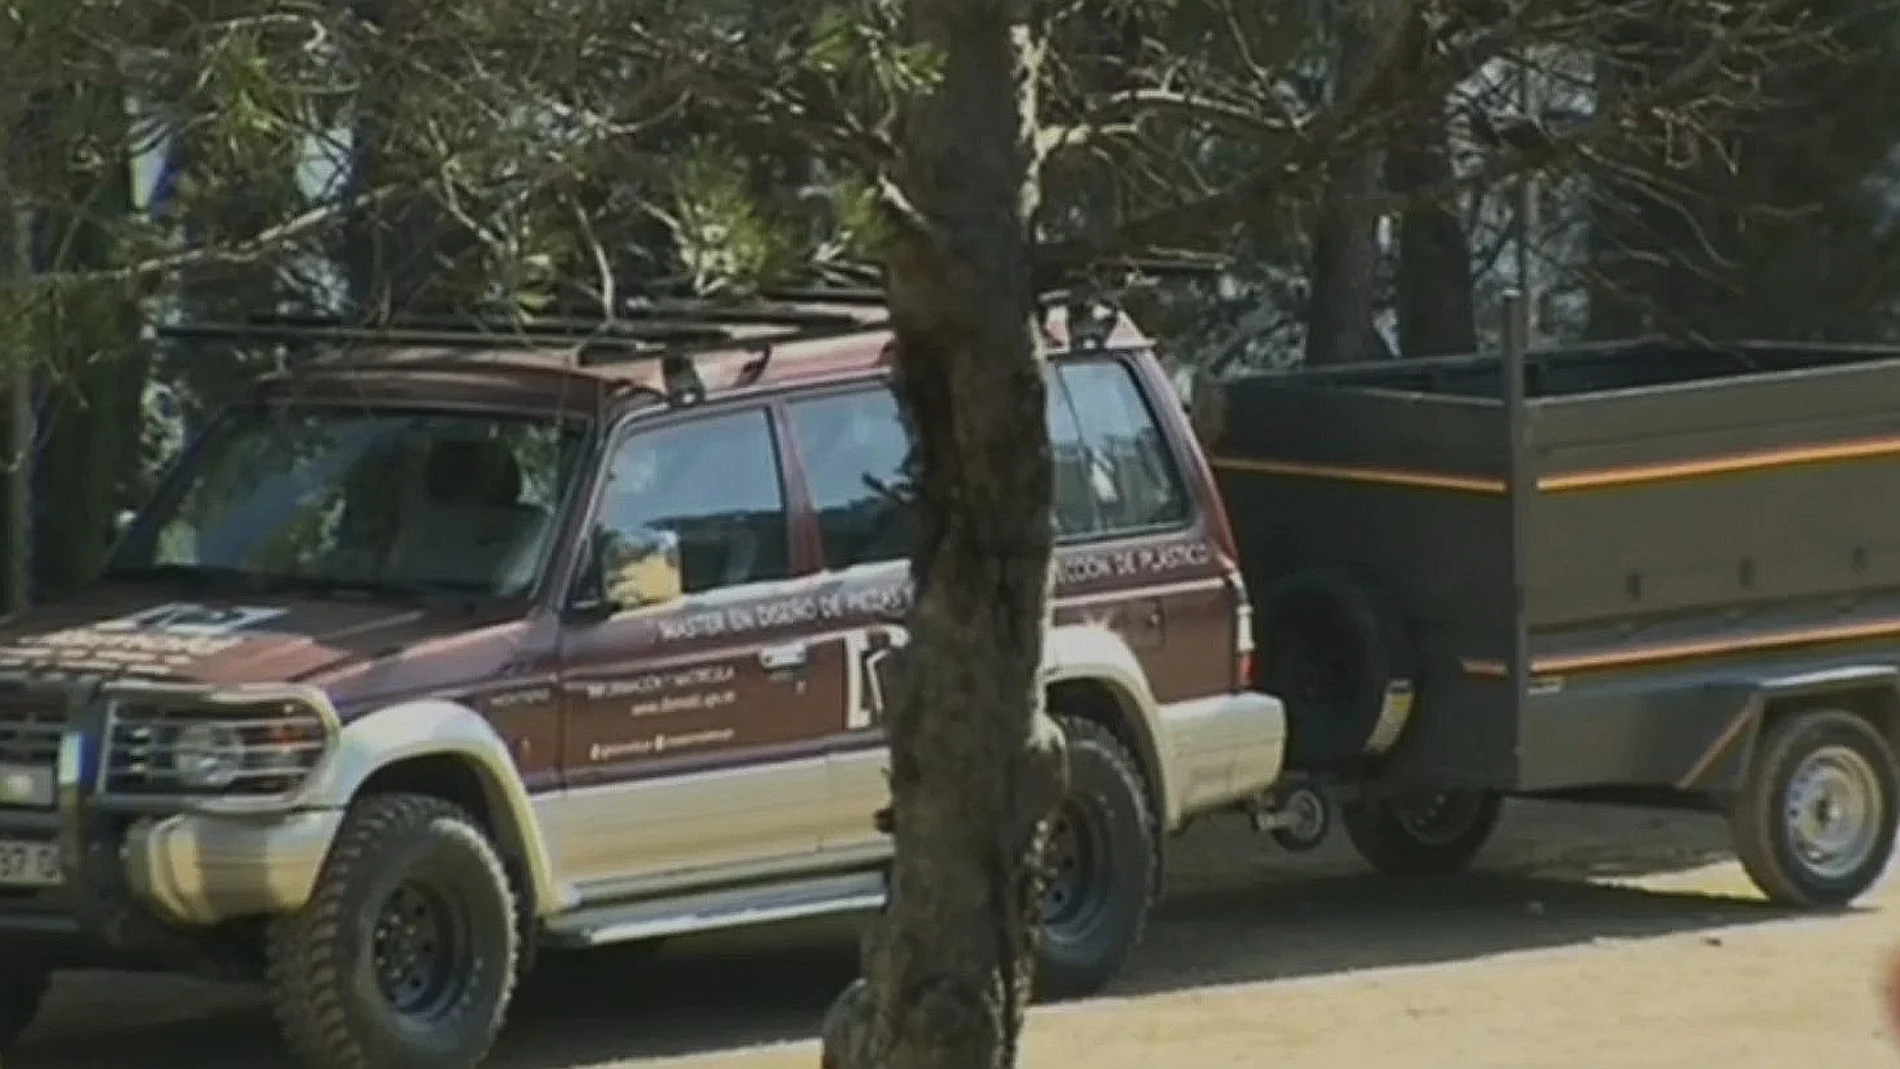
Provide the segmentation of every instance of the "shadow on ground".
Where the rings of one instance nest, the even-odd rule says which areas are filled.
[[[1211,829],[1184,840],[1172,889],[1114,995],[1141,995],[1221,984],[1303,977],[1385,966],[1451,962],[1515,951],[1646,937],[1776,919],[1781,914],[1753,900],[1584,882],[1693,868],[1723,856],[1720,830],[1705,823],[1670,824],[1658,841],[1642,841],[1644,815],[1582,817],[1607,823],[1583,828],[1542,817],[1506,825],[1487,871],[1429,882],[1399,883],[1359,874],[1337,844],[1296,859],[1264,852],[1257,840]],[[575,1069],[809,1037],[830,998],[856,970],[851,922],[835,922],[675,944],[659,955],[613,950],[552,960],[526,988],[492,1064],[498,1069]],[[93,975],[65,978],[50,1014],[5,1065],[13,1069],[277,1069],[289,1064],[255,993],[154,978]]]

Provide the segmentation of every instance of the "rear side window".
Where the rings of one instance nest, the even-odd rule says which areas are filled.
[[[1071,540],[1095,538],[1184,523],[1190,514],[1181,479],[1155,418],[1129,368],[1116,360],[1061,365],[1049,387],[1047,407],[1054,464],[1054,509],[1058,537]],[[788,408],[822,538],[827,566],[834,569],[900,559],[909,554],[908,531],[897,505],[876,488],[898,485],[908,444],[894,397],[886,387],[793,402]]]
[[[788,408],[817,518],[828,567],[835,568],[899,559],[908,555],[907,531],[897,506],[880,488],[896,486],[908,447],[894,395],[882,388],[797,402]]]
[[[1060,364],[1051,394],[1051,407],[1065,406],[1072,417],[1078,440],[1065,444],[1055,432],[1060,425],[1052,411],[1052,437],[1056,445],[1057,512],[1060,535],[1071,538],[1099,537],[1182,524],[1190,517],[1189,504],[1180,474],[1155,415],[1129,368],[1118,360]]]

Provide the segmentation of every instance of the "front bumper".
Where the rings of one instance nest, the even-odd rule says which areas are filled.
[[[138,821],[128,828],[118,858],[125,883],[132,897],[171,925],[207,926],[242,917],[294,912],[306,903],[342,818],[341,810],[311,810],[271,818],[186,814]]]
[[[60,875],[54,886],[14,886],[0,879],[0,955],[8,945],[44,944],[46,956],[62,960],[119,959],[173,961],[188,955],[202,932],[235,920],[294,912],[306,903],[344,814],[340,809],[314,808],[275,813],[167,811],[99,795],[99,749],[103,723],[98,704],[69,691],[55,760],[57,793],[26,804],[0,804],[0,842],[58,850]],[[15,735],[12,752],[0,752],[0,762],[14,762],[27,755]]]

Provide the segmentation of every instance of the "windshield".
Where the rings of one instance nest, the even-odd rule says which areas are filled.
[[[583,427],[553,420],[497,415],[307,406],[237,408],[217,422],[131,529],[108,573],[119,578],[166,575],[236,578],[264,582],[514,597],[529,594],[542,569],[584,436]]]

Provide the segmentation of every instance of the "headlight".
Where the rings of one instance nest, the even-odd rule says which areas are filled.
[[[290,795],[305,781],[328,746],[330,728],[323,714],[300,700],[274,700],[254,702],[210,701],[191,694],[163,701],[141,698],[114,702],[102,788],[108,796],[214,796],[261,799]]]
[[[193,790],[222,790],[231,786],[243,772],[246,754],[245,742],[238,729],[225,724],[208,722],[187,725],[178,730],[172,748],[173,769],[182,785]]]

